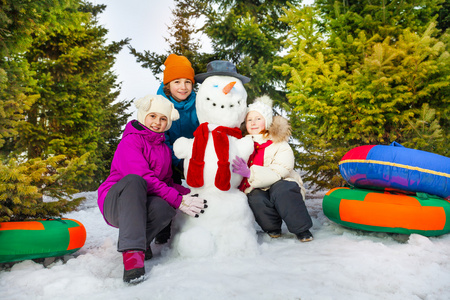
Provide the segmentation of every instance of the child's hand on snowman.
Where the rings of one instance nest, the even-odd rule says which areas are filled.
[[[251,173],[250,169],[248,167],[246,162],[241,158],[237,156],[236,157],[232,163],[232,169],[233,173],[235,173],[247,178],[249,178]]]
[[[207,204],[206,206],[207,201],[205,199],[201,198],[196,194],[194,195],[184,195],[182,199],[182,201],[179,207],[180,210],[184,213],[193,217],[194,217],[198,218],[200,213],[204,213],[204,209],[207,208]]]

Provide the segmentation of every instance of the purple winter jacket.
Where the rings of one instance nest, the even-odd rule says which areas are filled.
[[[98,205],[102,214],[104,201],[109,189],[127,175],[134,174],[141,176],[147,181],[147,194],[158,196],[167,201],[172,207],[177,208],[181,205],[182,195],[188,194],[191,190],[173,182],[172,178],[171,159],[171,153],[169,148],[165,143],[165,133],[157,133],[152,131],[135,120],[127,123],[121,140],[118,145],[113,158],[111,166],[110,174],[106,180],[101,184],[98,190]]]

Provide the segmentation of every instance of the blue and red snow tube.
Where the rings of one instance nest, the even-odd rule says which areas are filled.
[[[357,188],[363,188],[401,191],[415,193],[426,193],[450,200],[450,158],[436,154],[428,152],[404,147],[394,141],[390,146],[378,145],[370,145],[357,147],[347,152],[341,160],[339,164],[340,172],[344,179],[351,185]]]

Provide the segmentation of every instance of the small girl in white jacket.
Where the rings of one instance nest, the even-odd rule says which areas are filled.
[[[291,135],[289,121],[280,116],[273,117],[272,110],[272,101],[267,95],[256,99],[248,108],[245,125],[244,135],[249,133],[255,144],[255,149],[247,164],[243,159],[236,157],[232,164],[233,172],[242,175],[244,178],[239,188],[247,195],[249,204],[260,227],[273,238],[280,237],[282,221],[284,221],[289,231],[295,234],[300,241],[305,242],[313,240],[313,236],[309,230],[312,226],[312,221],[304,202],[305,196],[305,191],[301,177],[294,169],[295,160],[293,151],[287,141]]]

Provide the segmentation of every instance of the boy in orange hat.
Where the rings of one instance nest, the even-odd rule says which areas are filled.
[[[174,54],[170,54],[164,62],[165,67],[163,81],[156,93],[165,97],[170,100],[178,111],[180,116],[178,120],[173,122],[171,128],[165,132],[166,138],[166,143],[169,147],[172,154],[172,162],[173,178],[174,182],[180,184],[183,177],[183,161],[177,158],[173,152],[173,144],[179,137],[194,138],[193,134],[199,125],[197,115],[195,102],[196,96],[193,86],[195,82],[194,77],[195,73],[189,60],[185,57]],[[169,226],[156,236],[155,243],[160,244],[166,243],[170,236],[170,223]]]

